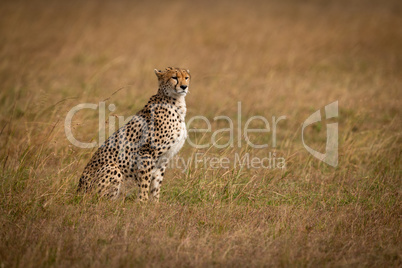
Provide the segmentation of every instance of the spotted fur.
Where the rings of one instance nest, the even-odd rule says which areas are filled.
[[[138,185],[139,189],[138,197],[140,201],[146,201],[150,198],[159,201],[160,189],[168,162],[182,147],[187,137],[185,122],[186,108],[185,97],[188,92],[190,74],[188,70],[178,68],[168,67],[165,71],[155,70],[159,83],[159,88],[157,94],[152,96],[144,108],[140,111],[126,124],[109,137],[103,145],[99,147],[85,168],[80,179],[78,189],[85,192],[94,191],[103,197],[116,198],[121,194],[125,194],[128,186],[134,182]]]

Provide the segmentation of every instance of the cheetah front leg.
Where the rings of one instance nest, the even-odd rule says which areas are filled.
[[[152,172],[154,170],[155,164],[153,160],[150,155],[146,155],[142,157],[140,163],[138,163],[138,181],[139,191],[138,198],[140,202],[147,202],[149,198],[149,190],[151,182]]]
[[[167,163],[162,164],[164,165],[160,165],[156,167],[152,177],[151,180],[150,190],[151,196],[151,200],[155,202],[159,202],[160,190],[160,188],[162,184],[164,173],[166,169]]]
[[[164,156],[158,159],[158,160],[155,168],[152,175],[150,189],[151,196],[151,200],[155,202],[159,202],[160,190],[160,188],[162,184],[164,173],[168,164],[169,160],[167,157]]]

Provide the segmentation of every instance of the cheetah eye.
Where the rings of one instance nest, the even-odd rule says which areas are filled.
[[[177,77],[172,77],[172,79],[177,80]]]
[[[185,80],[188,80],[189,78],[190,77],[185,77]]]

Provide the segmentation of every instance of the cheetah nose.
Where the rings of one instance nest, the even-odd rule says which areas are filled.
[[[183,90],[187,88],[189,86],[185,85],[181,85],[180,88],[184,89]]]

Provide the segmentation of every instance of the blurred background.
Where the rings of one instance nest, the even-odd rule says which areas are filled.
[[[193,75],[191,94],[188,98],[189,115],[213,116],[222,113],[229,116],[236,115],[237,101],[243,101],[243,113],[268,115],[286,115],[291,118],[337,100],[344,111],[359,107],[352,115],[381,120],[394,118],[400,108],[401,42],[401,6],[398,1],[258,1],[205,1],[201,2],[177,1],[164,2],[151,1],[6,1],[1,4],[1,54],[0,79],[4,111],[1,119],[4,125],[10,113],[38,113],[61,101],[50,109],[50,113],[84,102],[97,102],[105,99],[121,87],[126,87],[108,100],[117,105],[116,114],[134,114],[158,88],[152,69],[176,66],[190,69]],[[364,128],[371,124],[366,120]]]

